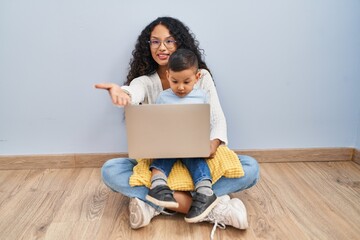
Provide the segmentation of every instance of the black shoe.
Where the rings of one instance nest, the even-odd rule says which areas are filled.
[[[190,223],[194,223],[199,221],[208,215],[213,208],[215,207],[219,200],[219,198],[217,198],[215,194],[209,196],[196,192],[194,198],[193,196],[193,201],[190,209],[188,213],[185,218],[185,221]]]
[[[155,204],[156,205],[167,208],[177,208],[180,206],[179,205],[176,201],[173,196],[173,191],[166,185],[160,185],[150,190],[149,190],[148,194],[146,197],[147,200]]]

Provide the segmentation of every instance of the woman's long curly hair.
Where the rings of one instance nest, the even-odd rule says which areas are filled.
[[[150,75],[156,72],[158,65],[152,57],[149,42],[151,33],[155,27],[160,24],[168,28],[170,33],[176,41],[177,49],[185,48],[190,50],[194,52],[198,59],[200,69],[205,69],[210,72],[205,62],[202,57],[204,51],[199,48],[199,43],[196,39],[194,34],[190,32],[189,28],[177,19],[169,17],[159,17],[148,25],[141,33],[138,38],[136,43],[135,48],[132,53],[133,57],[130,62],[130,68],[125,85],[129,85],[132,80],[137,77],[144,75]]]

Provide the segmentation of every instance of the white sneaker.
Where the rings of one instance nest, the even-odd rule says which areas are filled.
[[[219,202],[212,210],[208,215],[208,216],[199,221],[207,221],[215,224],[211,233],[211,239],[213,239],[214,234],[217,227],[224,229],[226,228],[226,225],[234,227],[240,229],[244,229],[248,228],[247,214],[245,206],[241,200],[236,198],[230,199],[231,198],[227,195],[221,197]]]
[[[221,202],[225,203],[229,201],[231,199],[229,195],[225,195],[218,197],[219,198]]]
[[[129,206],[130,218],[129,216],[130,222],[130,224],[131,228],[136,229],[143,227],[149,224],[152,218],[160,214],[160,212],[158,211],[153,207],[141,200],[137,198],[131,198],[130,201]]]

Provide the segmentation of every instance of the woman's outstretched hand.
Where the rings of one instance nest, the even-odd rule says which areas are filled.
[[[129,95],[120,88],[120,86],[114,83],[101,83],[99,84],[95,84],[95,88],[99,89],[103,89],[108,91],[112,100],[113,104],[117,105],[118,106],[124,106],[131,103],[131,99]]]

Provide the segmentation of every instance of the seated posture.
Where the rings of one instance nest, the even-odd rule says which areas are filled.
[[[219,99],[211,72],[203,58],[203,53],[199,47],[199,43],[188,27],[180,20],[170,17],[159,17],[145,26],[138,37],[132,55],[129,72],[124,86],[113,83],[104,83],[96,84],[96,88],[107,90],[110,95],[113,104],[120,106],[131,104],[154,104],[160,93],[170,88],[166,73],[169,57],[178,49],[188,49],[196,54],[201,75],[195,87],[203,90],[208,94],[210,105],[212,127],[210,133],[211,144],[210,153],[214,155],[221,143],[227,145],[227,129],[226,120]],[[130,198],[129,209],[130,214],[129,221],[131,228],[138,229],[149,225],[153,218],[161,214],[168,214],[169,210],[184,214],[188,214],[193,204],[192,192],[177,190],[172,195],[179,205],[179,208],[164,208],[145,199],[150,189],[146,186],[130,186],[129,180],[139,162],[134,159],[126,158],[116,158],[106,161],[101,170],[103,182],[112,190]],[[236,193],[250,188],[256,184],[259,178],[259,166],[256,160],[250,156],[238,155],[245,173],[243,177],[235,178],[230,178],[223,176],[215,182],[215,178],[213,178],[212,190],[220,200],[208,215],[198,221],[216,223],[214,226],[230,226],[240,229],[244,229],[248,226],[246,209],[242,201],[237,197],[231,198],[228,194]],[[223,64],[227,64],[226,59]]]
[[[195,88],[194,87],[201,75],[198,69],[198,61],[196,56],[192,51],[185,49],[179,49],[170,56],[168,63],[167,77],[170,85],[170,88],[160,93],[156,103],[159,104],[169,104],[208,103],[207,94],[204,90]],[[212,181],[209,168],[204,158],[183,158],[180,159],[189,171],[194,183],[196,191],[192,197],[193,201],[190,209],[185,218],[186,222],[196,222],[208,215],[211,210],[219,200],[212,190]],[[178,159],[173,158],[171,159],[155,159],[149,167],[152,173],[151,182],[151,187],[146,199],[155,204],[167,208],[177,208],[179,205],[173,196],[173,191],[171,191],[167,184],[167,179],[173,166]],[[209,145],[210,147],[210,138]]]

